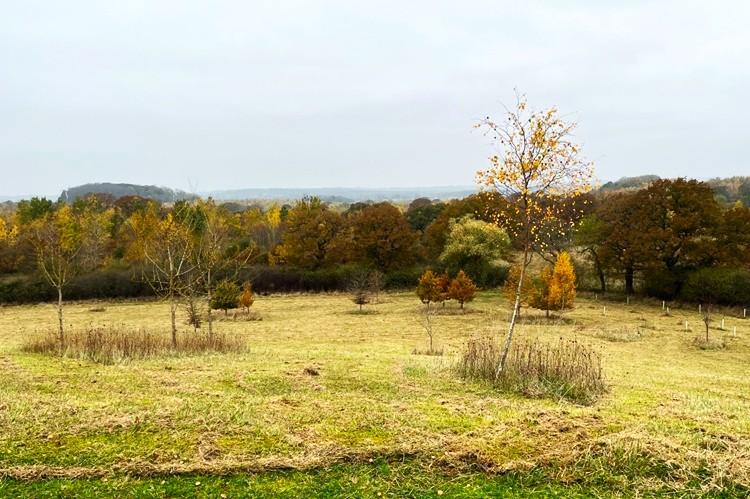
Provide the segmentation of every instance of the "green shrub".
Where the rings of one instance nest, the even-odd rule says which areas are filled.
[[[213,291],[210,302],[210,307],[213,309],[217,309],[224,310],[226,316],[229,309],[233,309],[238,308],[241,291],[239,287],[235,282],[226,279],[219,282]]]

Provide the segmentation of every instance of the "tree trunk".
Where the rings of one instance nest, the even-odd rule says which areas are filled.
[[[177,346],[177,334],[176,317],[176,313],[177,305],[173,297],[170,300],[171,329],[172,340],[172,344],[175,349]]]
[[[495,379],[497,380],[504,367],[511,344],[515,326],[519,313],[524,280],[526,268],[528,265],[529,246],[528,243],[524,246],[524,251],[521,269],[519,275],[519,279],[516,291],[514,306],[508,331],[501,358],[495,373]]]
[[[61,346],[64,346],[64,328],[63,305],[63,300],[62,287],[57,287],[58,295],[57,309],[58,321],[58,331],[59,339]]]
[[[634,271],[631,265],[631,267],[626,268],[625,273],[625,290],[626,294],[634,294]]]
[[[597,273],[599,278],[600,284],[600,289],[602,293],[606,293],[606,282],[605,275],[600,265],[597,264]]]
[[[594,265],[600,284],[600,291],[605,294],[606,291],[606,281],[604,271],[598,255],[593,248],[588,248],[589,253],[591,254]]]

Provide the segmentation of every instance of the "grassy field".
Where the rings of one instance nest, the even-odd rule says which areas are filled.
[[[725,332],[714,328],[710,334],[727,342],[724,350],[701,350],[691,344],[702,329],[697,309],[673,309],[668,317],[653,303],[581,299],[564,320],[526,316],[517,336],[550,341],[573,336],[601,353],[610,391],[590,407],[549,399],[528,399],[457,378],[450,369],[467,338],[476,333],[503,334],[509,305],[495,293],[485,293],[462,314],[452,305],[434,319],[434,331],[444,356],[413,355],[428,341],[420,322],[421,305],[411,293],[385,295],[360,315],[346,295],[286,295],[259,297],[253,307],[263,321],[219,321],[218,330],[245,337],[249,350],[240,353],[171,357],[107,365],[20,352],[24,340],[54,327],[55,311],[51,304],[0,308],[0,496],[102,496],[160,497],[174,495],[223,496],[434,496],[469,497],[493,495],[555,497],[661,494],[745,497],[750,488],[750,321],[726,315]],[[72,328],[105,325],[143,327],[168,333],[168,307],[160,302],[73,304],[67,308],[66,323]]]

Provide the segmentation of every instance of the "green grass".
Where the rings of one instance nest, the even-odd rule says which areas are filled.
[[[420,496],[443,490],[446,496],[529,495],[551,496],[629,494],[742,495],[750,484],[750,320],[727,317],[727,331],[711,330],[728,343],[724,350],[702,350],[691,344],[696,332],[684,332],[685,319],[700,333],[697,311],[672,308],[670,317],[646,303],[607,302],[607,315],[602,314],[602,302],[582,299],[564,321],[526,318],[519,327],[517,336],[547,342],[574,336],[602,354],[609,392],[590,407],[553,399],[529,399],[456,378],[451,369],[466,340],[474,333],[504,333],[508,304],[495,293],[483,293],[464,315],[452,310],[433,319],[438,348],[445,350],[444,356],[412,355],[413,350],[427,347],[417,299],[411,293],[385,294],[381,304],[365,307],[375,313],[357,314],[347,295],[282,295],[258,298],[253,307],[263,321],[221,321],[215,326],[222,332],[243,336],[249,348],[241,353],[174,356],[109,365],[20,352],[25,339],[55,326],[55,310],[49,305],[0,308],[0,477],[0,496],[113,495],[123,496],[214,495],[300,496],[383,495]],[[151,302],[106,303],[106,311],[91,313],[92,303],[71,304],[65,311],[69,327],[124,325],[168,334],[168,306]],[[646,334],[629,334],[646,323]]]

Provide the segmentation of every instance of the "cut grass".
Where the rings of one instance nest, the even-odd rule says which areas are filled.
[[[574,337],[575,328],[635,328],[648,321],[650,331],[637,341],[617,341],[585,335],[585,343],[601,353],[610,391],[591,407],[501,393],[490,387],[456,378],[450,369],[469,337],[479,332],[503,336],[508,305],[495,293],[482,293],[471,306],[475,313],[435,316],[433,329],[444,351],[443,357],[410,354],[427,341],[416,296],[405,293],[385,295],[375,314],[352,314],[348,295],[277,295],[259,298],[253,306],[264,320],[216,322],[217,332],[243,338],[248,349],[232,353],[157,357],[111,365],[23,352],[20,347],[34,332],[54,327],[55,309],[50,305],[0,307],[0,476],[23,478],[90,478],[86,480],[3,481],[0,496],[41,496],[65,489],[72,495],[191,495],[191,479],[174,473],[197,474],[201,483],[229,487],[228,497],[249,494],[231,492],[253,480],[259,495],[334,494],[369,495],[380,493],[420,496],[426,488],[402,488],[402,484],[468,483],[479,488],[474,496],[502,494],[512,478],[532,470],[540,483],[517,482],[559,495],[604,495],[611,489],[625,494],[739,495],[750,479],[750,378],[746,367],[750,351],[750,320],[728,319],[727,328],[737,327],[737,335],[725,350],[701,350],[690,344],[694,333],[684,332],[684,321],[696,328],[701,324],[697,310],[671,308],[671,317],[663,317],[660,305],[607,303],[607,316],[596,302],[582,299],[564,321],[531,320],[518,326],[517,338],[554,344],[561,337]],[[168,306],[154,302],[107,303],[105,311],[93,314],[89,302],[66,307],[66,325],[75,329],[115,325],[169,336]],[[382,456],[411,456],[420,463],[376,478],[372,489],[359,489],[350,479],[373,472]],[[304,373],[312,365],[319,375]],[[596,481],[578,482],[590,474]]]

